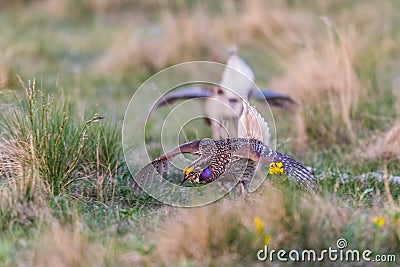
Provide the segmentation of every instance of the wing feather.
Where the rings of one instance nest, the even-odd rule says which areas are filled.
[[[150,113],[154,110],[162,106],[173,103],[180,100],[187,99],[200,98],[209,97],[213,95],[212,91],[204,87],[198,86],[186,86],[188,87],[183,87],[172,91],[164,95],[154,104]]]
[[[254,107],[250,106],[248,103],[244,103],[244,108],[238,124],[238,138],[254,139],[258,140],[262,142],[268,146],[270,139],[270,133],[268,125],[262,117],[257,111]]]
[[[296,105],[296,101],[288,95],[282,94],[272,90],[261,88],[259,89],[253,89],[251,92],[250,97],[258,101],[267,100],[268,103],[273,106],[283,108],[285,109],[290,107],[294,105]]]
[[[152,183],[154,177],[158,177],[161,180],[164,172],[169,173],[169,163],[171,159],[180,154],[188,153],[193,154],[199,154],[199,147],[201,140],[197,140],[195,141],[189,142],[181,145],[158,157],[138,171],[134,177],[137,186],[144,188],[151,187]]]

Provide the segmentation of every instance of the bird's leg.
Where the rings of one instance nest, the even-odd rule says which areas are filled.
[[[212,132],[212,138],[215,140],[217,140],[221,138],[222,136],[222,131],[221,126],[218,122],[214,120],[210,120]]]
[[[238,130],[237,132],[238,127],[239,119],[238,117],[233,117],[231,121],[232,121],[233,127],[231,127],[234,132],[229,136],[233,137],[237,137],[238,135]]]

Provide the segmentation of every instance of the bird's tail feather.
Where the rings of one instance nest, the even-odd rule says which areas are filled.
[[[262,142],[268,146],[270,139],[271,136],[268,125],[262,117],[257,111],[254,107],[250,106],[249,103],[244,103],[243,112],[239,120],[238,129],[238,138],[254,139],[258,140]]]
[[[313,192],[317,192],[319,188],[318,184],[313,174],[303,165],[297,161],[290,157],[280,152],[276,151],[276,154],[273,160],[273,162],[281,163],[282,171],[292,178],[296,180],[300,185],[309,190]]]

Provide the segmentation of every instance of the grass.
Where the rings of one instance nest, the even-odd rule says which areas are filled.
[[[400,183],[390,182],[390,177],[400,176],[399,117],[398,59],[399,7],[397,1],[364,1],[362,6],[348,1],[222,1],[178,1],[117,1],[111,4],[106,1],[71,1],[2,1],[0,13],[0,49],[4,52],[0,59],[0,233],[0,266],[162,266],[271,265],[257,261],[255,253],[266,244],[275,249],[323,249],[335,245],[338,238],[346,238],[350,248],[370,249],[375,253],[400,255]],[[121,134],[123,112],[135,88],[156,72],[168,66],[190,60],[215,60],[223,63],[226,58],[225,48],[234,42],[239,46],[241,54],[255,71],[257,83],[291,94],[300,103],[296,115],[274,109],[278,138],[278,148],[312,167],[321,187],[319,195],[310,196],[288,179],[278,176],[269,177],[260,190],[244,199],[228,196],[217,202],[200,208],[180,209],[166,206],[135,189],[123,156]],[[157,143],[157,116],[149,125],[148,141],[155,157],[161,149]],[[189,129],[191,136],[210,134],[209,130],[196,122],[196,129]],[[147,110],[151,103],[143,103],[142,110]]]

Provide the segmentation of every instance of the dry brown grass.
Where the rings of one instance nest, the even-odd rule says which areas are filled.
[[[29,153],[30,149],[26,149],[27,144],[12,139],[10,140],[3,140],[0,144],[0,213],[10,224],[14,223],[22,225],[30,225],[36,221],[47,217],[49,211],[46,206],[45,201],[46,191],[39,176],[38,170],[36,170],[34,165],[31,165],[29,160],[33,155]]]
[[[291,197],[286,196],[270,184],[266,184],[262,195],[243,201],[227,199],[211,205],[195,209],[183,210],[180,215],[167,220],[160,229],[151,234],[152,239],[157,240],[157,247],[153,254],[153,260],[167,265],[174,264],[181,264],[188,260],[201,265],[214,264],[227,264],[238,261],[245,262],[251,262],[255,260],[255,253],[263,247],[263,238],[265,234],[270,236],[269,247],[278,248],[302,249],[307,248],[321,249],[336,245],[336,240],[341,237],[348,238],[349,242],[362,248],[377,246],[373,249],[379,249],[387,246],[385,238],[381,239],[381,232],[399,231],[391,228],[395,219],[390,207],[383,208],[378,204],[368,212],[362,209],[346,207],[338,198],[330,201],[318,196],[301,196],[296,204],[287,201]],[[258,215],[264,224],[262,233],[257,233],[253,221]],[[373,222],[373,216],[383,216],[387,222],[383,227],[377,227]],[[348,225],[359,225],[355,232],[348,233]],[[390,246],[398,246],[397,241],[393,241]],[[320,234],[325,233],[322,240]]]
[[[290,9],[283,1],[248,1],[241,3],[236,3],[232,1],[222,1],[221,5],[222,13],[209,14],[215,7],[204,5],[198,5],[190,8],[182,2],[172,8],[166,8],[160,15],[158,21],[154,21],[145,27],[145,30],[126,25],[105,54],[101,56],[94,66],[100,73],[114,74],[134,70],[148,69],[152,71],[161,69],[171,64],[175,64],[187,61],[200,60],[212,60],[222,62],[226,59],[226,48],[232,44],[241,45],[260,43],[266,43],[281,53],[286,54],[300,42],[299,32],[302,27],[306,27],[309,21],[305,19],[304,13]],[[131,24],[143,23],[136,17]]]
[[[93,72],[102,74],[104,79],[131,77],[141,79],[169,65],[192,60],[213,60],[222,62],[226,59],[225,48],[233,43],[239,46],[250,66],[264,67],[256,70],[256,76],[263,73],[261,79],[271,78],[266,73],[271,67],[279,76],[270,82],[271,87],[294,96],[302,108],[296,115],[297,144],[307,144],[308,136],[345,147],[335,136],[342,134],[350,141],[358,134],[354,118],[360,119],[359,103],[365,104],[364,92],[372,87],[367,77],[375,77],[376,72],[389,72],[393,70],[385,65],[390,51],[398,52],[396,38],[386,33],[396,30],[395,11],[390,2],[352,6],[349,1],[314,1],[311,6],[295,4],[299,1],[222,1],[220,11],[203,4],[187,6],[188,1],[175,2],[126,0],[110,1],[32,1],[38,9],[30,9],[31,2],[19,17],[30,22],[35,16],[42,22],[34,25],[37,30],[44,24],[58,26],[45,28],[49,33],[37,38],[46,44],[54,38],[54,45],[41,45],[29,39],[21,43],[9,43],[10,48],[3,47],[6,55],[0,62],[0,88],[10,87],[9,80],[17,66],[42,73],[34,67],[42,56],[49,58],[57,71],[69,64],[70,49],[77,53],[71,61],[86,71],[82,79],[88,82],[89,90],[100,84],[91,76]],[[364,202],[351,195],[338,199],[348,192],[358,196],[358,190],[365,190],[364,185],[336,183],[337,187],[332,196],[329,182],[323,186],[327,197],[291,196],[300,192],[275,189],[269,182],[265,184],[264,192],[245,200],[226,199],[202,208],[181,210],[162,218],[151,216],[133,230],[127,229],[128,235],[138,232],[143,240],[138,241],[145,249],[137,249],[135,241],[111,240],[108,244],[100,241],[110,238],[107,232],[93,233],[85,227],[83,217],[65,225],[52,217],[51,212],[61,212],[56,208],[48,211],[53,199],[49,189],[33,166],[42,165],[34,154],[29,141],[21,142],[11,140],[0,145],[1,163],[0,210],[5,228],[14,223],[22,225],[39,224],[33,231],[41,234],[31,237],[27,249],[19,248],[21,257],[17,262],[22,266],[88,266],[117,265],[130,266],[172,264],[224,265],[254,263],[255,254],[263,245],[263,235],[270,234],[272,248],[324,248],[335,245],[337,238],[345,236],[351,245],[387,252],[400,251],[400,226],[398,200],[385,202],[376,185],[376,195]],[[352,155],[333,154],[331,158],[316,159],[316,170],[324,172],[336,164],[341,169],[347,158],[357,159],[366,154],[375,158],[399,157],[400,122],[388,130],[377,135],[366,153],[365,149]],[[116,171],[101,160],[102,150],[96,146],[88,147],[95,155],[81,173],[81,169],[75,173],[81,177],[93,176],[93,195],[89,194],[96,203],[108,205],[106,187],[114,191],[114,182],[107,184],[108,177],[114,178]],[[253,220],[259,215],[264,224],[263,234],[256,233]],[[24,52],[35,65],[19,63],[18,51]],[[382,37],[382,42],[370,43],[366,53],[365,45],[373,35]],[[371,55],[379,61],[376,66],[362,66]],[[385,223],[382,227],[374,225],[373,216],[385,218]],[[84,202],[84,198],[78,194],[69,204]],[[117,194],[119,198],[135,202],[131,195]],[[318,19],[325,12],[330,14],[332,21]],[[110,41],[104,54],[94,54],[105,47],[105,39]],[[358,175],[359,169],[349,167],[350,175]],[[150,240],[156,240],[156,250],[151,252]],[[379,90],[386,81],[377,76]],[[58,31],[72,35],[63,35],[65,42],[60,41]],[[84,42],[89,47],[94,50],[79,50]],[[64,49],[51,49],[59,43],[63,43]],[[79,28],[83,34],[76,38],[75,28]],[[113,29],[105,27],[107,23],[120,26]],[[89,55],[82,65],[80,55]],[[87,220],[97,222],[97,213]],[[32,32],[29,25],[20,32]],[[136,210],[132,209],[132,220],[136,220]],[[362,110],[374,117],[375,111]],[[313,151],[314,158],[320,157],[319,151]],[[400,100],[396,105],[400,119]],[[24,38],[22,33],[14,41]]]
[[[379,133],[365,141],[366,151],[361,155],[364,155],[364,158],[376,159],[380,159],[395,158],[400,159],[400,138],[399,140],[400,132],[400,123],[397,123],[386,132]]]
[[[105,266],[104,258],[103,255],[104,249],[101,244],[98,244],[89,242],[88,237],[83,234],[84,229],[82,225],[77,224],[73,225],[63,225],[52,218],[48,224],[36,243],[29,249],[21,253],[20,257],[18,261],[18,266],[60,266],[64,267],[71,266]]]
[[[354,28],[350,27],[344,30],[335,28],[329,19],[325,19],[327,37],[309,39],[303,48],[298,50],[297,54],[292,58],[284,62],[284,76],[273,79],[272,86],[295,97],[301,104],[304,109],[308,107],[317,108],[317,113],[322,114],[327,112],[331,119],[337,123],[334,127],[338,128],[344,125],[350,138],[354,141],[355,135],[352,124],[352,115],[356,109],[361,94],[362,84],[357,75],[354,67],[356,52],[359,48],[355,45],[360,36]],[[334,128],[331,130],[333,135],[337,129]]]
[[[357,8],[357,14],[349,15],[344,9],[339,11],[333,20],[341,22],[350,19],[364,24],[362,31],[346,23],[341,23],[337,26],[327,18],[325,28],[319,17],[321,13],[338,7],[351,5],[343,3],[329,3],[318,1],[311,6],[281,1],[254,0],[242,2],[230,1],[202,4],[198,3],[151,1],[121,0],[111,4],[106,1],[87,1],[82,5],[74,8],[86,10],[93,16],[105,16],[113,22],[118,15],[118,31],[109,33],[108,48],[94,60],[89,70],[101,75],[120,80],[133,76],[148,76],[170,65],[195,60],[212,60],[224,63],[226,56],[226,48],[233,43],[239,47],[252,47],[257,49],[258,57],[273,56],[280,65],[272,69],[279,69],[281,75],[270,82],[271,87],[294,96],[304,108],[294,120],[297,133],[296,142],[299,148],[307,147],[308,138],[306,128],[316,128],[315,122],[304,118],[306,113],[322,113],[331,118],[329,128],[322,126],[316,130],[324,140],[326,135],[337,136],[337,132],[342,131],[345,139],[355,141],[355,133],[352,118],[357,106],[363,86],[356,72],[355,66],[359,64],[357,54],[363,47],[370,31],[372,36],[378,29],[376,23],[369,23],[368,19],[377,21],[381,13],[370,6]],[[37,5],[45,9],[56,16],[66,17],[76,3],[72,1],[44,1]],[[144,15],[137,10],[147,10]],[[269,66],[265,66],[267,73]]]
[[[397,118],[393,123],[393,126],[391,127],[385,132],[380,131],[375,135],[370,138],[365,139],[362,145],[366,148],[365,151],[357,151],[366,158],[371,159],[386,159],[395,158],[400,159],[400,100],[400,82],[399,78],[395,78],[393,82],[393,86],[392,88],[395,99],[395,106]]]
[[[303,42],[303,35],[310,31],[314,31],[312,24],[313,17],[311,13],[306,10],[290,8],[287,3],[283,1],[268,1],[252,0],[250,1],[245,1],[242,8],[238,13],[238,18],[236,31],[240,38],[241,43],[253,45],[259,43],[263,45],[262,49],[267,53],[271,53],[271,50],[275,51],[282,55],[287,56],[291,55]]]
[[[159,70],[171,64],[188,61],[210,59],[218,60],[221,48],[219,42],[224,30],[222,20],[208,17],[206,11],[200,7],[190,11],[184,7],[180,7],[178,14],[170,10],[164,11],[159,24],[146,25],[145,30],[128,25],[122,29],[120,35],[113,42],[105,54],[103,54],[93,66],[101,74],[109,74],[118,75],[124,75],[128,71],[152,71]]]
[[[338,131],[346,140],[355,141],[355,132],[352,119],[355,112],[364,87],[356,72],[357,52],[363,49],[365,37],[351,25],[337,26],[328,18],[320,19],[305,8],[294,8],[285,2],[253,0],[240,3],[225,1],[221,7],[223,12],[210,15],[212,8],[205,5],[193,6],[189,8],[185,4],[181,4],[160,14],[158,19],[140,31],[130,25],[126,25],[107,51],[92,66],[100,73],[122,78],[128,72],[133,73],[154,72],[169,65],[187,61],[208,59],[223,62],[226,57],[224,50],[230,44],[259,47],[259,52],[275,56],[280,62],[282,75],[271,80],[271,88],[287,93],[300,102],[302,109],[294,119],[297,134],[296,141],[298,150],[308,147],[307,127],[315,127],[314,122],[304,118],[310,109],[317,109],[311,112],[329,117],[331,122],[327,130],[323,126],[317,130],[324,140],[326,135],[337,136]],[[330,9],[330,5],[319,3],[320,9]],[[373,10],[367,9],[369,16],[374,16]]]

